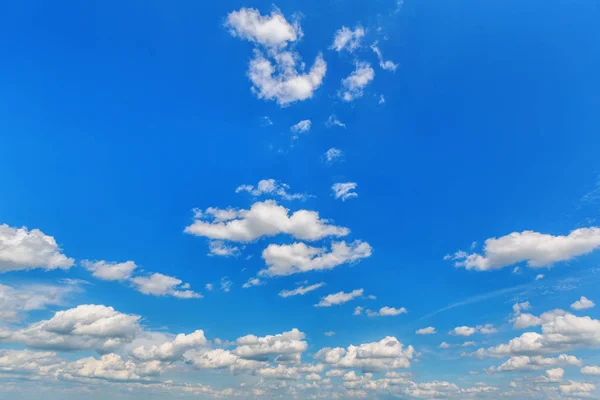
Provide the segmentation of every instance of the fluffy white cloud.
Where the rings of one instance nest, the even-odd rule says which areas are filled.
[[[591,375],[600,376],[600,367],[598,366],[586,366],[582,368],[581,368],[580,372],[583,374],[587,375]]]
[[[330,115],[328,119],[325,124],[326,124],[327,127],[333,127],[337,126],[339,127],[346,128],[346,125],[339,120],[337,119],[336,115]]]
[[[326,151],[324,156],[326,161],[329,163],[334,163],[332,162],[339,161],[342,157],[343,153],[341,150],[334,148],[330,148],[330,149]]]
[[[592,308],[595,306],[595,303],[584,296],[582,296],[579,300],[571,304],[571,308],[575,310],[582,310]]]
[[[364,88],[374,79],[375,72],[368,62],[357,62],[355,70],[347,77],[342,80],[342,87],[338,95],[345,101],[349,102],[361,97],[362,97]]]
[[[199,369],[222,369],[227,368],[232,372],[255,370],[263,367],[267,364],[261,361],[247,360],[242,358],[228,350],[222,349],[213,349],[211,350],[187,351],[184,356],[187,363],[188,363]]]
[[[362,27],[358,26],[353,30],[346,27],[343,25],[341,29],[337,30],[334,36],[334,40],[330,48],[338,52],[345,50],[349,52],[352,52],[357,49],[360,45],[360,40],[365,36],[365,32]]]
[[[78,360],[70,363],[60,370],[58,373],[69,378],[74,377],[115,381],[139,381],[146,380],[153,376],[159,375],[165,368],[159,361],[154,361],[138,364],[131,360],[125,360],[118,354],[111,353],[103,355],[98,359],[91,357]]]
[[[248,75],[252,83],[252,90],[258,98],[277,101],[282,107],[297,101],[301,101],[311,98],[316,90],[321,86],[327,70],[327,65],[321,54],[318,55],[309,71],[305,72],[298,53],[292,52],[282,52],[275,55],[272,61],[268,59],[259,51],[255,51],[254,57],[250,62]]]
[[[291,126],[290,130],[295,133],[302,133],[306,132],[310,130],[312,125],[311,121],[307,119],[308,120],[302,120],[292,126]]]
[[[179,279],[158,273],[155,273],[147,277],[136,277],[131,279],[131,282],[135,285],[137,290],[143,294],[159,296],[171,296],[184,299],[201,298],[202,295],[191,290],[189,290],[189,284],[185,284]]]
[[[592,391],[596,390],[596,386],[594,384],[581,382],[569,381],[568,384],[560,385],[559,388],[562,393],[569,396],[578,397],[591,397]]]
[[[291,290],[282,290],[278,295],[284,298],[285,298],[293,296],[302,295],[302,296],[310,292],[318,289],[326,285],[323,281],[319,283],[307,286],[301,286],[295,289]]]
[[[406,347],[395,338],[388,336],[378,342],[374,342],[363,344],[357,346],[351,345],[346,348],[324,348],[317,352],[315,356],[316,358],[333,367],[343,369],[358,368],[364,371],[377,371],[391,369],[408,368],[415,352],[412,346]]]
[[[278,196],[286,200],[297,200],[295,199],[303,200],[311,196],[304,194],[291,194],[286,191],[290,188],[287,184],[279,182],[274,179],[265,179],[259,181],[256,187],[252,185],[241,185],[236,189],[236,193],[243,192],[247,192],[256,197],[261,195]]]
[[[467,337],[472,335],[476,333],[476,329],[472,327],[465,326],[462,326],[454,328],[453,332],[455,335]]]
[[[240,251],[238,247],[226,244],[223,240],[213,240],[209,242],[209,254],[207,255],[213,256],[230,257],[239,255]]]
[[[587,254],[600,247],[600,228],[592,227],[590,228],[582,228],[571,231],[567,236],[555,236],[532,231],[514,232],[503,237],[486,239],[484,247],[484,255],[474,253],[458,252],[453,256],[447,256],[446,259],[456,260],[455,266],[482,271],[498,269],[521,262],[526,262],[529,267],[536,268],[549,266],[557,262],[569,260],[581,255]]]
[[[565,354],[561,354],[554,358],[545,358],[541,356],[512,356],[504,363],[497,367],[492,367],[488,369],[488,372],[494,373],[495,372],[520,371],[531,371],[557,367],[580,366],[583,362],[576,357]]]
[[[484,349],[479,349],[474,355],[481,356],[502,356],[548,354],[566,351],[576,348],[594,348],[600,346],[600,321],[587,317],[579,317],[562,310],[555,310],[541,314],[540,319],[542,333],[532,332],[526,332],[504,344]]]
[[[355,308],[353,312],[353,315],[356,316],[361,315],[364,309],[363,307],[359,306],[355,307]]]
[[[422,328],[417,330],[416,333],[416,334],[421,335],[428,335],[435,334],[437,333],[435,328],[430,326],[431,327]]]
[[[324,297],[322,297],[320,302],[314,306],[319,307],[329,307],[333,305],[338,305],[343,304],[363,295],[364,289],[356,289],[351,292],[347,293],[343,292],[339,292],[334,294],[330,294]]]
[[[514,329],[525,329],[530,327],[535,326],[541,325],[542,322],[540,318],[534,315],[528,313],[524,313],[518,315],[512,320]]]
[[[190,334],[179,334],[172,340],[167,340],[159,344],[154,345],[138,346],[132,351],[132,355],[137,359],[144,361],[158,360],[161,361],[173,361],[180,360],[186,351],[208,344],[206,338],[202,330],[197,330]]]
[[[340,199],[340,198],[344,201],[350,198],[358,197],[358,194],[354,191],[358,185],[354,182],[347,182],[345,183],[333,183],[332,188],[333,192],[336,199]]]
[[[398,65],[389,60],[384,60],[382,53],[378,46],[378,42],[376,40],[371,46],[371,48],[378,58],[380,67],[385,70],[394,71],[396,70]]]
[[[487,324],[485,325],[477,325],[476,327],[462,326],[454,328],[451,332],[453,334],[459,336],[467,337],[472,335],[476,333],[480,333],[485,335],[488,334],[496,333],[497,331],[492,324]]]
[[[281,364],[276,367],[268,367],[262,368],[257,371],[260,376],[267,378],[278,379],[295,380],[300,379],[300,375],[298,372],[297,368],[291,367],[287,367]]]
[[[225,24],[231,34],[238,37],[254,42],[261,45],[272,47],[279,47],[287,45],[287,43],[295,41],[302,36],[301,28],[297,22],[289,23],[280,11],[276,9],[272,11],[270,16],[262,16],[258,10],[249,8],[242,8],[239,10],[231,12],[228,16]]]
[[[133,261],[128,261],[120,263],[103,261],[104,260],[97,261],[83,260],[81,263],[83,267],[92,272],[93,276],[99,279],[111,281],[124,280],[129,279],[134,271],[137,267]]]
[[[18,322],[24,316],[23,314],[31,311],[44,309],[53,305],[62,305],[67,297],[80,289],[77,285],[54,285],[32,284],[16,286],[11,286],[0,284],[0,321]]]
[[[348,244],[344,241],[331,243],[331,251],[329,252],[322,248],[310,247],[303,243],[296,243],[289,245],[281,245],[271,244],[263,251],[262,256],[266,263],[268,268],[260,272],[261,275],[276,276],[281,276],[317,270],[329,270],[346,263],[356,262],[364,258],[370,257],[372,253],[372,248],[368,243],[360,241],[355,241]]]
[[[74,260],[64,255],[53,237],[46,235],[38,229],[29,230],[25,227],[19,228],[14,228],[3,223],[0,227],[0,273],[38,268],[47,270],[62,269],[68,269],[74,265]]]
[[[398,308],[400,309],[384,306],[386,307],[382,307],[379,311],[375,311],[367,310],[366,312],[367,316],[371,317],[386,316],[396,316],[398,315],[407,313],[407,311],[404,307]]]
[[[31,374],[38,375],[52,372],[63,362],[56,357],[56,353],[52,352],[37,352],[26,350],[0,350],[0,373],[9,374],[9,373],[18,374]]]
[[[242,285],[243,288],[249,288],[263,285],[266,283],[258,278],[250,278],[247,282]]]
[[[33,348],[68,351],[73,350],[93,349],[102,352],[114,351],[123,344],[131,341],[140,330],[139,321],[139,316],[120,313],[113,308],[102,305],[81,305],[77,307],[55,313],[51,319],[35,323],[26,328],[20,329],[11,334],[7,341],[23,343],[27,346]]]
[[[304,240],[317,240],[330,236],[346,236],[350,231],[346,228],[328,224],[328,221],[320,218],[318,212],[305,210],[299,210],[289,215],[289,209],[279,205],[273,200],[266,201],[254,203],[249,210],[237,210],[229,209],[225,210],[210,208],[203,213],[197,210],[193,224],[185,228],[185,233],[216,239],[244,242],[249,242],[264,236],[274,236],[280,234],[288,234],[296,238]]]
[[[236,340],[238,347],[234,350],[234,354],[243,358],[250,359],[260,359],[269,356],[278,356],[277,361],[299,361],[301,355],[307,348],[307,342],[302,339],[306,338],[304,333],[295,328],[290,331],[279,334],[260,337],[251,334],[241,337]]]

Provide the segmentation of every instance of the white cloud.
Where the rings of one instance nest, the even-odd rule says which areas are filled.
[[[335,332],[331,331],[328,331],[324,333],[324,335],[330,337],[335,335]]]
[[[600,367],[598,366],[586,366],[582,368],[581,368],[580,372],[585,375],[591,375],[600,376]]]
[[[564,370],[561,368],[556,368],[552,369],[546,370],[546,377],[548,382],[560,382],[562,379],[564,375]]]
[[[11,286],[0,284],[0,321],[17,322],[21,320],[28,311],[41,310],[50,306],[63,305],[67,297],[81,289],[76,285],[57,285],[31,284]]]
[[[336,115],[330,115],[327,121],[326,122],[326,126],[329,127],[333,127],[337,126],[339,127],[346,128],[346,125],[339,120],[337,119]]]
[[[20,329],[11,334],[7,341],[11,342],[24,343],[27,347],[62,351],[92,349],[103,352],[113,351],[123,344],[131,341],[140,330],[139,321],[139,316],[120,313],[113,308],[102,305],[81,305],[77,307],[55,313],[51,319],[35,323],[26,328]]]
[[[184,299],[201,298],[202,295],[191,290],[188,290],[189,286],[188,284],[184,284],[180,279],[158,273],[154,273],[147,277],[135,277],[131,279],[131,281],[139,292],[149,295],[162,296],[171,296]]]
[[[60,365],[62,361],[56,357],[56,353],[52,352],[37,352],[26,350],[0,350],[0,373],[25,374],[32,374],[36,375],[43,374],[44,370],[50,372]]]
[[[283,365],[279,365],[276,367],[268,367],[262,368],[257,371],[259,375],[265,378],[279,379],[290,380],[295,380],[300,379],[300,375],[297,370],[297,368],[291,367],[287,367]]]
[[[476,333],[476,329],[472,327],[465,326],[462,326],[454,328],[453,332],[455,335],[467,337],[472,335]]]
[[[312,123],[311,122],[311,121],[307,119],[308,120],[302,120],[290,127],[290,130],[295,134],[308,132],[311,128]]]
[[[568,236],[555,236],[532,231],[514,232],[503,237],[486,239],[484,247],[484,255],[473,253],[458,252],[449,259],[457,260],[455,266],[484,271],[498,269],[521,262],[526,262],[529,267],[536,268],[549,266],[557,262],[569,260],[581,255],[587,254],[600,247],[600,228],[592,227],[590,228],[582,228],[571,231]]]
[[[340,199],[340,198],[344,201],[350,198],[355,198],[359,195],[354,191],[358,185],[354,182],[348,182],[346,183],[335,183],[332,187],[333,192],[336,199]]]
[[[513,311],[515,315],[517,315],[521,313],[521,311],[526,311],[530,309],[531,308],[531,304],[528,302],[523,302],[521,303],[515,303],[513,306]]]
[[[342,80],[342,87],[338,95],[345,101],[349,102],[361,97],[362,97],[364,88],[374,79],[375,72],[368,62],[357,62],[355,70],[347,77]]]
[[[214,289],[214,285],[210,283],[209,283],[205,285],[206,290],[208,291],[212,291]]]
[[[543,274],[537,274],[535,278],[536,281],[543,279],[546,276]]]
[[[318,289],[326,285],[323,281],[319,283],[307,286],[301,286],[295,289],[291,290],[282,290],[278,295],[284,298],[285,298],[293,296],[302,295],[302,296],[310,292]]]
[[[259,181],[255,188],[253,185],[241,185],[236,189],[236,193],[243,192],[247,192],[256,197],[263,195],[278,196],[286,200],[304,200],[310,196],[306,194],[291,194],[286,191],[290,188],[287,184],[279,182],[274,179],[265,179]]]
[[[398,65],[388,60],[384,60],[383,57],[382,53],[378,46],[378,42],[376,40],[371,46],[371,48],[376,55],[378,56],[379,62],[380,67],[385,70],[394,71],[396,70]]]
[[[342,28],[336,31],[334,36],[334,40],[330,48],[338,52],[345,50],[351,53],[355,50],[360,47],[360,40],[365,36],[365,32],[363,28],[359,26],[352,30],[342,25]]]
[[[595,303],[584,296],[582,296],[579,300],[573,303],[570,307],[575,310],[582,310],[591,308],[595,307]]]
[[[226,277],[222,277],[220,281],[220,286],[222,291],[228,293],[231,291],[231,287],[233,283],[233,282]]]
[[[174,361],[181,360],[186,351],[208,344],[206,338],[202,330],[197,330],[190,334],[179,334],[172,340],[167,340],[159,344],[139,346],[132,351],[132,355],[138,360],[147,361],[155,360],[164,361]]]
[[[562,393],[569,396],[576,397],[590,397],[592,391],[596,390],[596,385],[589,383],[578,382],[572,381],[568,381],[568,384],[560,385],[559,388]]]
[[[364,309],[364,308],[360,306],[356,306],[353,312],[354,317],[355,316],[362,315],[362,313]]]
[[[315,354],[315,358],[335,368],[349,369],[350,368],[358,368],[364,371],[377,371],[391,369],[408,368],[415,352],[412,346],[406,347],[395,338],[388,336],[378,342],[374,342],[363,344],[356,346],[351,345],[346,348],[323,348]]]
[[[0,226],[0,273],[12,271],[26,270],[39,268],[45,270],[68,269],[74,265],[74,260],[64,255],[53,237],[46,235],[38,229],[29,230],[26,227],[18,228],[9,227],[6,223]]]
[[[386,316],[396,316],[398,315],[407,313],[407,310],[403,307],[398,309],[396,308],[390,307],[384,306],[386,307],[382,307],[379,311],[375,311],[367,310],[366,312],[367,316],[371,317]]]
[[[279,10],[275,9],[272,11],[270,16],[262,16],[258,10],[249,8],[241,8],[241,9],[230,13],[227,17],[225,25],[229,30],[232,35],[269,47],[284,47],[290,42],[294,42],[302,36],[301,28],[297,22],[290,24]]]
[[[485,325],[477,325],[476,327],[462,326],[454,328],[451,332],[453,334],[459,336],[467,337],[472,335],[476,333],[485,334],[483,335],[490,334],[498,332],[497,331],[492,324],[487,324]]]
[[[443,342],[438,346],[443,349],[447,349],[451,347],[451,345],[446,342]]]
[[[282,107],[297,101],[308,100],[321,85],[327,70],[327,65],[320,53],[316,58],[314,63],[308,72],[304,72],[304,64],[296,52],[284,52],[276,54],[273,62],[268,59],[259,51],[255,51],[254,57],[250,62],[248,75],[253,85],[252,90],[258,98],[277,101]]]
[[[535,332],[526,332],[504,344],[484,349],[480,349],[473,355],[480,356],[492,356],[496,357],[518,355],[532,355],[562,352],[577,348],[594,348],[600,346],[600,321],[587,317],[579,317],[562,310],[554,310],[542,314],[539,318],[541,325],[542,334]]]
[[[133,261],[128,261],[120,263],[103,261],[104,260],[97,261],[83,260],[81,263],[83,267],[92,272],[92,275],[98,279],[112,281],[125,280],[129,279],[134,271],[137,267]]]
[[[273,200],[266,201],[254,203],[249,210],[241,210],[208,208],[205,212],[196,211],[194,222],[189,226],[185,228],[185,232],[193,235],[207,237],[213,239],[228,240],[240,242],[249,242],[265,236],[273,236],[285,233],[302,240],[318,240],[330,236],[346,236],[350,229],[328,224],[328,220],[321,219],[317,211],[299,210],[289,216],[289,209],[279,205]]]
[[[421,335],[428,335],[435,334],[437,333],[435,328],[430,326],[431,327],[422,328],[417,330],[416,333],[416,334]]]
[[[223,240],[211,240],[209,243],[209,256],[217,256],[226,257],[239,256],[240,250],[238,247],[226,244]]]
[[[307,375],[306,374],[305,379],[308,381],[318,381],[322,380],[321,376],[318,374],[316,373],[312,373]]]
[[[512,356],[504,363],[497,367],[492,367],[486,370],[491,373],[513,371],[532,371],[556,367],[581,366],[581,360],[573,356],[565,354],[561,354],[554,358],[545,358],[541,356]]]
[[[347,293],[343,292],[339,292],[334,294],[331,294],[321,298],[321,301],[314,306],[318,307],[329,307],[333,305],[338,305],[343,304],[363,295],[364,289],[356,289],[351,292]]]
[[[279,334],[260,337],[253,335],[248,335],[241,337],[236,340],[238,347],[235,348],[234,353],[242,358],[253,359],[257,359],[268,356],[278,356],[276,360],[285,361],[291,360],[295,361],[299,361],[301,353],[305,351],[308,346],[307,342],[302,339],[306,338],[304,333],[295,328],[290,331]]]
[[[63,368],[58,373],[67,377],[76,377],[114,381],[141,381],[160,374],[165,367],[160,362],[156,361],[138,364],[130,360],[125,360],[118,354],[111,353],[103,355],[98,359],[90,357],[74,361],[70,363]]]
[[[259,278],[250,278],[247,282],[242,285],[243,288],[249,288],[258,286],[265,285],[265,282],[260,280]]]
[[[260,271],[260,275],[275,276],[282,276],[311,271],[332,269],[342,264],[356,262],[364,258],[370,257],[372,253],[372,248],[368,243],[360,241],[355,241],[348,244],[344,241],[331,243],[331,253],[322,248],[317,248],[308,246],[303,243],[296,243],[289,245],[281,245],[271,244],[263,251],[262,256],[268,267],[267,269]]]
[[[193,350],[186,352],[184,356],[187,362],[199,369],[218,369],[229,368],[230,372],[234,372],[249,370],[256,370],[266,365],[265,362],[250,360],[246,360],[232,353],[231,351],[223,349],[216,349],[208,350]]]
[[[380,104],[385,104],[386,101],[384,95],[380,95],[380,97],[378,103],[378,104],[382,105]]]
[[[325,160],[329,163],[333,163],[333,162],[341,160],[343,153],[341,150],[335,148],[331,148],[325,152]]]
[[[538,317],[528,313],[524,313],[516,316],[516,317],[510,321],[513,322],[513,329],[525,329],[534,326],[541,325],[542,321]]]

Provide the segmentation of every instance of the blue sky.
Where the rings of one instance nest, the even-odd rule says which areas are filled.
[[[599,66],[599,9],[592,1],[445,1],[346,0],[257,2],[202,2],[14,2],[0,7],[0,183],[0,389],[9,399],[66,398],[168,399],[173,397],[238,398],[438,398],[529,399],[600,398],[600,315],[597,309],[600,259]]]

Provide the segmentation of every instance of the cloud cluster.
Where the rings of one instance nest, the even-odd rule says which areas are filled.
[[[287,234],[299,239],[312,241],[331,236],[346,236],[350,231],[346,228],[328,224],[327,220],[321,219],[316,211],[299,210],[289,215],[289,209],[279,205],[274,200],[265,200],[267,201],[254,203],[249,210],[237,209],[226,209],[208,208],[203,212],[196,210],[194,222],[184,230],[187,233],[212,239],[228,240],[238,242],[250,242],[263,237],[281,234]]]
[[[330,48],[338,52],[345,50],[351,53],[360,47],[360,43],[361,39],[365,36],[365,31],[362,27],[358,26],[353,30],[342,25],[342,28],[336,31],[334,36],[334,40]]]
[[[520,262],[526,262],[529,267],[537,268],[550,266],[557,262],[570,260],[578,256],[589,253],[600,247],[600,228],[593,227],[589,228],[581,228],[571,231],[567,236],[555,236],[531,231],[515,232],[499,238],[491,238],[486,240],[484,246],[484,255],[476,253],[470,254],[460,251],[451,256],[447,255],[446,259],[455,260],[455,266],[480,271],[494,270],[513,265]]]
[[[498,367],[490,367],[487,371],[491,373],[513,371],[531,371],[557,367],[580,366],[582,365],[582,361],[573,355],[561,354],[559,356],[552,358],[547,358],[540,356],[513,356]]]
[[[342,80],[342,87],[340,90],[339,95],[345,102],[350,102],[363,96],[364,88],[374,79],[375,73],[373,69],[368,62],[357,62],[355,66],[355,70],[347,77]]]
[[[208,342],[202,330],[197,330],[190,334],[179,334],[172,340],[167,340],[159,344],[139,346],[133,349],[132,354],[136,359],[144,361],[158,360],[161,361],[176,361],[181,359],[186,351],[202,346],[206,345]]]
[[[368,243],[357,240],[348,244],[344,241],[331,243],[331,251],[321,248],[312,247],[300,242],[289,245],[283,245],[271,244],[263,251],[262,256],[268,267],[260,272],[261,275],[270,276],[284,276],[303,272],[332,269],[338,266],[348,263],[356,262],[364,258],[370,257],[372,253],[372,248]]]
[[[11,227],[3,223],[0,227],[0,273],[23,270],[36,269],[52,270],[59,269],[70,269],[74,264],[74,260],[64,255],[58,246],[54,237],[46,235],[38,229],[29,230],[26,227],[18,228]]]

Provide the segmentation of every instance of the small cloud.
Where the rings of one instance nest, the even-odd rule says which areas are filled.
[[[300,136],[298,135],[307,132],[311,129],[312,124],[310,120],[303,120],[290,127],[290,131],[294,133],[293,138],[295,140]]]
[[[222,277],[220,283],[221,289],[222,291],[227,293],[231,291],[231,287],[233,283],[234,282],[230,281],[227,277]]]
[[[268,126],[272,126],[273,124],[272,120],[267,116],[263,116],[261,119],[261,125],[265,127]]]
[[[385,99],[384,95],[380,95],[380,97],[378,103],[378,104],[382,105],[380,104],[385,104]]]
[[[417,330],[416,333],[416,334],[421,335],[430,335],[435,334],[437,333],[435,328],[430,326],[431,327],[422,328]]]
[[[248,288],[265,285],[266,283],[258,278],[250,278],[247,282],[242,285],[243,288]]]
[[[538,274],[537,276],[536,274],[535,280],[537,281],[542,279],[546,276],[543,274]]]
[[[205,285],[206,290],[208,291],[212,291],[214,288],[213,284],[209,283]]]
[[[573,303],[570,307],[575,310],[582,310],[591,308],[595,307],[595,303],[584,296],[582,296],[579,300]]]
[[[346,128],[346,125],[339,120],[337,119],[336,115],[331,115],[325,123],[327,127],[333,127],[337,126],[339,127]]]
[[[331,164],[335,162],[341,161],[343,154],[344,153],[340,150],[335,148],[330,148],[330,149],[326,151],[324,157],[327,163]]]
[[[347,182],[345,183],[335,183],[332,187],[333,192],[336,199],[340,199],[344,201],[348,199],[358,197],[358,194],[354,191],[358,185],[354,182]]]
[[[330,337],[335,335],[335,332],[331,331],[327,331],[329,332],[325,332],[324,335]]]
[[[339,52],[345,50],[351,53],[355,50],[360,47],[360,41],[365,35],[365,31],[362,27],[358,26],[353,30],[350,29],[344,26],[335,32],[333,44],[329,48]]]
[[[396,316],[402,314],[406,314],[407,310],[403,307],[399,308],[390,307],[384,306],[386,307],[382,307],[379,311],[375,311],[367,310],[365,314],[369,317],[375,317]]]

